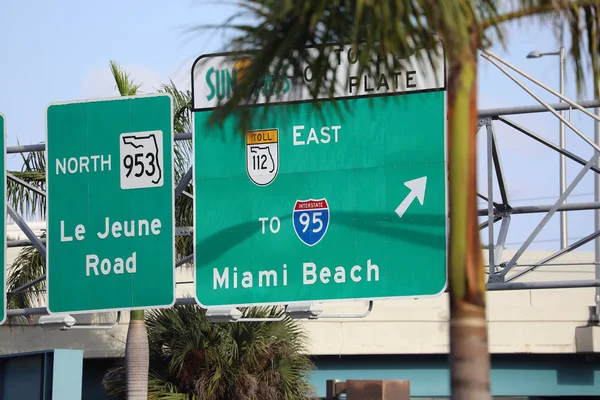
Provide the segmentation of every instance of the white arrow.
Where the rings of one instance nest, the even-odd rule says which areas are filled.
[[[419,178],[405,182],[404,185],[410,189],[410,193],[406,197],[400,204],[395,211],[401,219],[408,208],[415,198],[417,198],[420,204],[423,205],[426,186],[427,177],[424,176]]]

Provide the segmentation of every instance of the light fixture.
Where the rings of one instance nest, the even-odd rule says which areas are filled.
[[[236,308],[226,307],[208,307],[206,313],[206,317],[212,322],[236,322],[242,316],[242,312]]]
[[[538,58],[542,57],[542,54],[540,52],[536,51],[531,51],[527,56],[527,58],[531,59],[532,58]]]
[[[317,319],[322,312],[322,308],[315,304],[311,302],[305,303],[299,303],[291,304],[287,305],[286,310],[286,314],[292,319],[302,319],[306,318],[311,319]]]

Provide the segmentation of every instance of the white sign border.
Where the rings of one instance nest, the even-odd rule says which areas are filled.
[[[446,59],[444,57],[443,85],[439,88],[427,90],[410,91],[350,97],[339,99],[324,98],[320,99],[273,103],[259,103],[250,105],[249,107],[267,107],[272,104],[289,104],[328,101],[342,101],[368,97],[393,96],[403,96],[428,92],[443,92],[443,110],[444,160],[443,164],[444,172],[444,196],[445,208],[444,212],[445,242],[445,282],[441,289],[438,293],[426,295],[405,295],[365,298],[320,299],[292,301],[240,303],[221,303],[214,305],[205,305],[198,299],[198,274],[194,273],[194,299],[197,304],[206,309],[248,307],[302,305],[319,303],[323,304],[332,303],[344,303],[362,301],[375,301],[436,298],[446,292],[449,282],[449,240],[450,230],[448,217],[449,213],[449,184],[448,123],[448,95]],[[210,112],[214,107],[198,109],[194,109],[194,67],[199,60],[215,55],[220,56],[236,54],[248,54],[243,52],[233,53],[215,53],[202,55],[197,58],[191,70],[192,98],[191,120],[192,132],[192,150],[196,149],[195,113],[200,112]],[[196,218],[197,214],[197,196],[193,197],[193,203],[194,213],[193,217],[194,231],[193,251],[194,271],[198,268],[197,238],[196,231],[198,227]],[[192,180],[195,192],[199,191],[196,185],[196,162],[192,163]]]
[[[170,131],[171,143],[169,148],[171,155],[171,172],[172,180],[175,176],[174,169],[174,127],[173,118],[174,114],[173,97],[170,93],[152,93],[148,94],[125,96],[98,98],[94,98],[79,100],[61,101],[51,102],[47,104],[44,117],[45,121],[45,130],[46,148],[45,152],[46,170],[46,223],[47,227],[46,246],[46,308],[49,314],[71,314],[75,315],[110,312],[115,312],[164,308],[170,308],[174,306],[176,302],[176,231],[175,208],[175,187],[171,189],[172,229],[172,242],[173,262],[172,266],[173,280],[173,299],[170,304],[156,305],[151,305],[136,307],[110,308],[53,312],[50,308],[49,300],[50,286],[50,263],[48,262],[50,251],[50,239],[48,223],[50,196],[48,195],[49,191],[49,182],[48,178],[49,174],[48,152],[49,148],[48,133],[48,111],[51,106],[88,103],[113,101],[128,100],[141,98],[168,97],[170,101]]]
[[[3,186],[4,195],[3,212],[4,219],[3,256],[2,260],[3,264],[3,286],[2,284],[4,295],[3,318],[0,318],[0,326],[4,324],[8,318],[8,310],[7,281],[7,218],[7,182],[7,142],[6,119],[5,115],[0,111],[0,117],[2,118],[3,144],[3,169],[4,171]]]

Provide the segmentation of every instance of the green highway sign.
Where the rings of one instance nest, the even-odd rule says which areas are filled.
[[[349,46],[341,46],[332,53],[341,69],[335,102],[344,106],[338,111],[331,100],[320,98],[321,110],[317,111],[306,89],[312,77],[308,66],[299,74],[289,73],[282,77],[266,76],[262,87],[258,89],[258,104],[251,105],[251,126],[244,132],[233,118],[219,127],[205,125],[213,110],[232,93],[249,55],[214,54],[198,57],[192,69],[194,128],[195,239],[196,297],[202,306],[238,306],[287,304],[300,302],[435,296],[444,292],[447,282],[447,223],[446,94],[444,61],[436,68],[421,66],[414,56],[402,60],[396,73],[375,79],[345,71],[356,63],[357,51]],[[261,95],[269,90],[276,91],[269,105],[264,104]]]
[[[172,98],[168,95],[147,95],[51,104],[47,107],[47,210],[48,224],[47,247],[47,306],[51,313],[81,313],[171,306],[175,300],[174,246],[175,242],[174,208]]]
[[[7,244],[6,226],[7,204],[6,158],[6,125],[4,115],[0,112],[0,135],[1,147],[3,150],[3,159],[2,164],[3,166],[0,173],[1,180],[3,187],[2,213],[1,216],[1,226],[3,227],[2,240],[2,255],[1,259],[3,263],[3,271],[1,275],[1,282],[4,295],[0,296],[2,303],[0,309],[0,325],[5,322],[7,315],[6,274],[6,262]]]

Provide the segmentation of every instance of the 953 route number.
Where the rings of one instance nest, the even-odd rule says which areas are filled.
[[[144,132],[125,133],[120,136],[120,185],[122,189],[133,189],[159,187],[163,185],[163,148],[162,131],[148,131]]]

